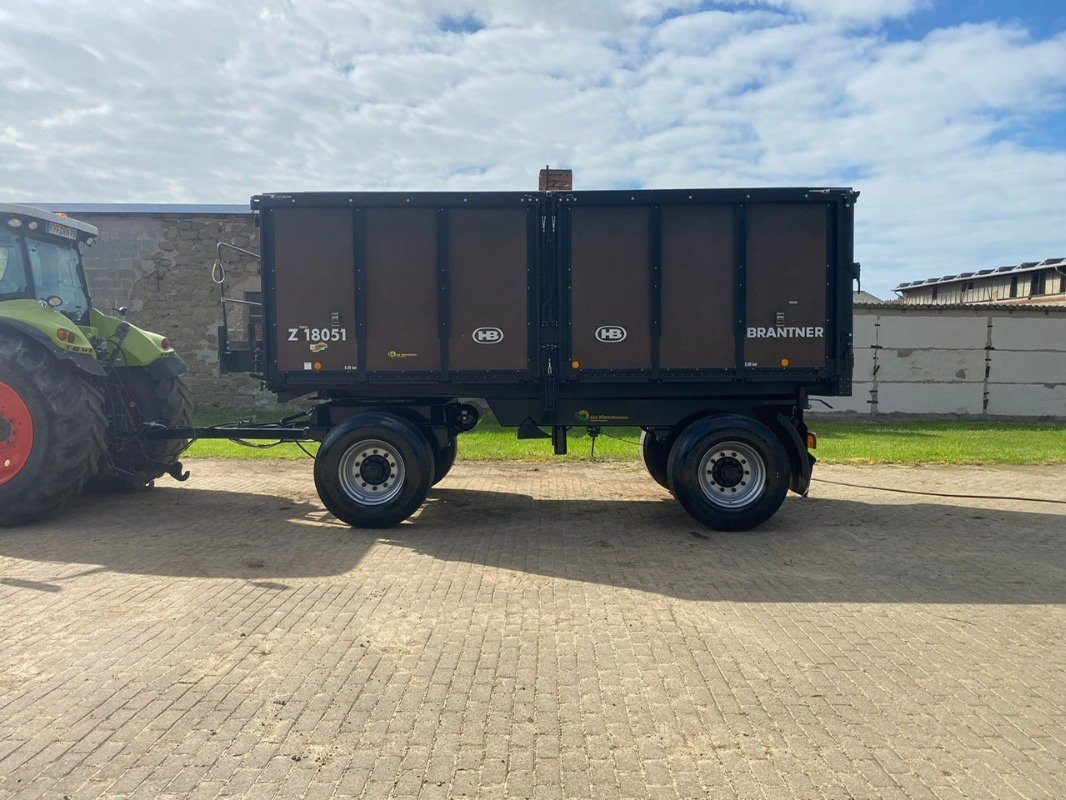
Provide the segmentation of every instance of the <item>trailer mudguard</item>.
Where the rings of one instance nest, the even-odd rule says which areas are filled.
[[[97,359],[90,355],[66,351],[51,341],[47,335],[30,325],[10,318],[0,317],[0,330],[5,329],[17,332],[35,341],[41,345],[57,359],[61,361],[68,361],[80,371],[94,377],[103,377],[107,374],[104,368]]]
[[[776,417],[775,426],[789,455],[791,466],[790,490],[802,496],[807,496],[812,476],[813,466],[816,460],[808,451],[800,433],[788,418],[779,413]]]

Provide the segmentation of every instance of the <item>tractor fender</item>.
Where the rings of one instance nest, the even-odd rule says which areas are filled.
[[[142,368],[153,381],[160,381],[185,374],[188,370],[187,366],[183,359],[175,355],[162,357]]]
[[[106,371],[95,357],[85,354],[68,352],[52,342],[48,336],[35,328],[18,320],[0,317],[0,330],[6,329],[15,331],[39,343],[58,360],[69,362],[82,372],[95,377],[105,377]]]

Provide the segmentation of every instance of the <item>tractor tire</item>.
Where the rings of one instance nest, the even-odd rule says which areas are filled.
[[[0,331],[0,525],[10,525],[31,520],[56,510],[81,491],[87,479],[94,473],[106,447],[106,424],[102,393],[72,365],[59,360],[35,343],[18,334]]]
[[[457,438],[451,438],[445,447],[434,451],[434,472],[431,485],[435,486],[445,478],[453,466],[455,462],[457,454]]]
[[[119,491],[144,488],[168,472],[188,445],[188,440],[143,440],[136,433],[143,423],[157,422],[170,427],[191,427],[193,423],[193,408],[187,384],[181,376],[171,376],[157,381],[141,370],[131,370],[126,377],[123,395],[130,407],[132,430],[125,431],[123,436],[111,436],[107,462],[91,482],[91,489],[98,491]]]

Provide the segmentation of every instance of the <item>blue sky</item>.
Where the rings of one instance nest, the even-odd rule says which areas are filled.
[[[885,27],[889,36],[895,39],[919,38],[938,28],[946,28],[968,23],[1002,23],[1015,22],[1034,32],[1052,33],[1066,29],[1066,5],[1059,0],[951,0],[946,2],[931,2],[920,6],[905,16],[889,21]]]
[[[219,4],[205,0],[135,3],[119,0],[46,1],[0,9],[0,180],[8,200],[52,202],[170,202],[241,203],[256,192],[325,189],[527,189],[544,163],[574,168],[578,188],[811,185],[853,185],[860,190],[856,254],[864,265],[864,285],[885,297],[899,281],[1066,255],[1066,3],[938,2],[931,0],[540,0],[280,0]]]

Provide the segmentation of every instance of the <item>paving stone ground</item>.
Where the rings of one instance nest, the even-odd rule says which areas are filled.
[[[87,499],[52,520],[0,533],[0,796],[16,798],[174,797],[637,798],[1066,798],[1066,505],[923,497],[816,483],[810,499],[789,498],[780,513],[755,533],[717,534],[700,528],[634,464],[458,464],[413,522],[382,533],[351,531],[325,514],[314,493],[308,463],[198,461],[188,484],[163,483],[151,493]],[[1064,468],[827,468],[819,477],[838,482],[1060,499],[1066,497]]]

